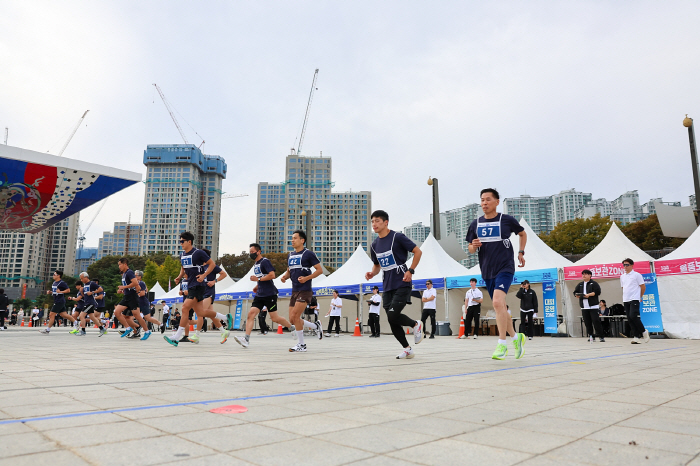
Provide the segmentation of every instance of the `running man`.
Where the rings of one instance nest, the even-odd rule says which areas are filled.
[[[294,250],[288,254],[288,268],[281,278],[282,284],[291,277],[292,283],[292,293],[289,306],[290,323],[294,326],[292,331],[296,333],[298,344],[288,350],[292,352],[306,352],[307,348],[305,342],[303,328],[315,329],[320,340],[323,336],[322,328],[320,322],[312,323],[301,318],[303,312],[313,296],[312,285],[312,279],[322,274],[322,268],[320,262],[315,253],[306,248],[306,233],[300,229],[293,232],[291,243]]]
[[[75,323],[75,319],[66,312],[66,303],[64,295],[70,292],[70,289],[66,283],[62,280],[63,272],[62,270],[54,270],[53,277],[52,290],[46,292],[52,294],[54,298],[54,303],[49,314],[49,320],[47,328],[40,331],[40,333],[47,335],[49,334],[54,322],[56,315]]]
[[[374,264],[372,270],[366,273],[365,278],[369,281],[381,271],[383,272],[383,289],[382,306],[386,310],[388,320],[393,334],[404,350],[395,357],[399,359],[410,359],[414,357],[414,353],[405,336],[403,326],[413,327],[414,333],[414,345],[419,344],[423,338],[423,324],[401,313],[408,301],[412,290],[412,277],[421,259],[422,251],[405,234],[388,229],[389,217],[388,213],[382,210],[376,210],[371,215],[372,230],[379,235],[371,244],[371,258]],[[409,251],[414,254],[410,268],[405,265]]]
[[[221,344],[225,343],[229,337],[230,331],[227,327],[232,326],[228,322],[232,317],[230,314],[226,314],[225,319],[218,318],[224,314],[214,312],[214,303],[216,291],[215,286],[217,282],[226,278],[227,274],[220,266],[215,266],[213,270],[207,277],[205,281],[205,289],[203,307],[203,311],[197,320],[201,319],[202,325],[198,325],[196,333],[190,339],[194,338],[197,343],[200,337],[199,333],[205,322],[205,318],[208,317],[212,320],[213,325],[221,332]],[[202,249],[209,257],[212,253],[206,249]],[[226,326],[221,324],[221,319],[227,322]]]
[[[80,334],[80,316],[84,308],[84,303],[82,291],[83,285],[82,281],[77,281],[74,286],[75,286],[77,291],[75,297],[68,296],[66,299],[68,300],[75,301],[75,305],[71,314],[75,321],[73,324],[73,329],[68,333],[76,335]]]
[[[82,272],[80,275],[80,282],[82,286],[82,297],[83,309],[80,314],[80,335],[83,336],[86,334],[87,317],[99,327],[99,337],[106,334],[107,331],[104,327],[102,322],[99,317],[99,311],[97,311],[97,304],[95,296],[102,292],[102,287],[93,281],[91,281],[87,272]]]
[[[515,332],[506,304],[506,295],[513,281],[515,270],[515,265],[513,249],[510,239],[513,232],[519,236],[519,250],[518,257],[519,267],[524,267],[525,263],[524,255],[527,238],[524,229],[514,217],[496,212],[496,208],[500,203],[500,195],[495,189],[487,188],[481,191],[481,207],[485,215],[473,221],[468,230],[466,238],[469,252],[473,254],[477,252],[482,276],[486,284],[487,290],[493,302],[499,335],[498,345],[492,356],[493,359],[503,360],[507,354],[507,342],[510,338],[506,335],[512,335],[516,359],[522,358],[524,352],[525,335]]]
[[[142,328],[147,329],[147,325],[144,319],[140,316],[138,301],[138,293],[141,292],[138,281],[134,273],[128,266],[128,260],[125,256],[118,260],[118,268],[122,273],[122,284],[118,288],[117,293],[124,296],[120,302],[115,308],[115,315],[121,324],[125,327],[125,331],[121,335],[122,338],[128,336],[134,330],[126,317],[127,313],[131,313],[136,319]]]
[[[105,307],[106,305],[105,300],[106,294],[103,288],[100,285],[100,291],[95,294],[95,298],[97,305],[97,311],[98,315],[104,315],[105,311]],[[99,286],[99,280],[94,278],[93,282]]]
[[[150,313],[150,303],[148,299],[148,289],[143,279],[143,272],[140,270],[136,270],[135,274],[139,284],[140,290],[138,294],[138,303],[141,316],[144,320],[153,324],[158,328],[161,324],[159,320],[155,319]],[[144,330],[144,334],[139,340],[147,340],[150,336],[152,332],[146,327]]]
[[[185,329],[189,327],[189,311],[193,309],[198,316],[203,316],[203,304],[207,276],[211,274],[216,266],[214,262],[202,249],[198,249],[193,246],[195,236],[190,232],[182,232],[180,236],[180,243],[183,250],[180,254],[181,268],[180,273],[174,282],[178,283],[181,279],[187,282],[186,294],[183,304],[181,318],[177,331],[171,335],[163,337],[168,343],[177,347],[179,340],[185,336]],[[215,317],[224,320],[231,320],[222,314],[215,313]]]
[[[252,304],[247,316],[245,331],[245,336],[237,336],[233,339],[244,348],[248,347],[250,343],[250,336],[254,327],[255,318],[262,310],[266,308],[270,315],[272,321],[283,327],[287,327],[294,333],[295,327],[286,319],[278,314],[277,304],[278,292],[273,281],[275,277],[275,270],[270,260],[264,257],[261,252],[261,246],[256,243],[250,244],[249,255],[255,262],[252,274],[249,279],[257,283],[253,290],[255,294]]]

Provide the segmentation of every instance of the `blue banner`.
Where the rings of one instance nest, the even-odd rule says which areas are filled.
[[[640,304],[640,313],[641,319],[647,331],[652,332],[663,332],[663,327],[656,275],[652,273],[647,274],[642,274],[646,286],[645,293]]]
[[[528,271],[518,271],[516,267],[516,272],[513,279],[513,284],[520,284],[522,281],[527,280],[531,283],[541,283],[558,280],[558,273],[556,268],[544,269]],[[480,274],[475,275],[470,275],[454,277],[447,277],[446,282],[448,289],[457,288],[470,288],[470,278],[477,278],[477,286],[482,287],[486,286],[485,282]]]
[[[236,304],[236,306],[234,318],[233,329],[240,329],[241,327],[241,322],[242,310],[243,302],[242,300],[238,300]]]
[[[542,282],[544,310],[544,334],[554,334],[558,333],[558,329],[556,289],[556,282],[552,281]]]

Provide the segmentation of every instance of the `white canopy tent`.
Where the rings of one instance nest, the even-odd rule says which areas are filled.
[[[156,282],[156,284],[149,291],[154,293],[154,300],[156,300],[161,296],[165,295],[166,293],[159,283],[160,282]]]
[[[630,258],[636,262],[651,261],[655,260],[651,256],[647,254],[626,237],[614,222],[605,237],[593,250],[573,265],[595,265],[621,262],[624,258]]]

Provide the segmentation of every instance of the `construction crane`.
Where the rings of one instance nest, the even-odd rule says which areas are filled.
[[[247,194],[231,194],[229,195],[222,195],[221,198],[222,200],[226,199],[243,197],[247,197],[249,195]]]
[[[73,137],[76,133],[81,124],[85,118],[89,110],[86,110],[72,131],[70,135],[62,148],[58,154],[59,158],[62,155],[71,141]]]
[[[92,219],[84,230],[82,230],[80,224],[78,224],[78,231],[79,235],[78,239],[79,243],[79,251],[78,256],[79,258],[83,248],[84,239],[86,239],[85,235],[88,231],[98,215],[104,206],[108,198],[105,198],[99,206],[95,214]]]
[[[300,154],[304,139],[306,129],[308,121],[310,110],[310,106],[312,102],[314,91],[317,90],[316,85],[319,69],[315,69],[313,77],[305,115],[302,127],[298,145],[296,150],[296,154]]]
[[[165,106],[169,113],[181,136],[185,144],[189,144],[187,139],[182,128],[179,123],[168,100],[167,100],[159,86],[155,83],[152,84],[158,92]],[[202,141],[198,147],[201,148],[205,141],[200,135]],[[199,135],[195,130],[195,133],[199,136]]]

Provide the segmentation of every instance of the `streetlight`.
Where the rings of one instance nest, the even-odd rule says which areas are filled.
[[[432,187],[433,203],[433,222],[432,229],[433,235],[436,240],[441,240],[440,229],[439,200],[438,179],[436,178],[429,177],[427,184]]]
[[[690,150],[693,175],[696,205],[695,213],[696,217],[696,223],[700,226],[700,212],[698,209],[698,203],[700,203],[700,184],[698,172],[698,164],[697,153],[693,123],[693,119],[688,117],[686,113],[686,117],[683,121],[683,125],[688,128]]]

